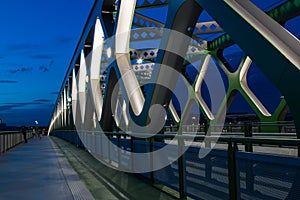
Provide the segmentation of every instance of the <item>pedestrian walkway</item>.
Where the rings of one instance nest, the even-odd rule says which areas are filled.
[[[51,137],[51,138],[59,148],[80,177],[94,197],[95,199],[112,200],[137,200],[141,199],[146,200],[174,200],[177,195],[173,190],[162,185],[157,183],[153,185],[146,179],[141,175],[137,175],[116,170],[109,167],[100,162],[96,159],[87,151],[83,149],[78,148],[74,145],[59,138],[55,137]]]
[[[175,199],[163,191],[168,189],[154,187],[142,177],[114,170],[105,166],[98,161],[86,151],[58,138],[54,137],[44,137],[40,140],[38,137],[28,140],[28,143],[23,143],[10,150],[5,153],[0,155],[0,199],[17,200],[21,199],[24,200],[54,200],[84,200],[97,199],[114,200],[125,199],[164,200]]]
[[[19,200],[19,199],[42,200],[53,199],[57,200],[82,199],[86,200],[94,198],[76,173],[61,152],[49,137],[43,137],[42,141],[36,138],[30,140],[26,143],[21,144],[14,148],[4,154],[0,155],[0,199]]]

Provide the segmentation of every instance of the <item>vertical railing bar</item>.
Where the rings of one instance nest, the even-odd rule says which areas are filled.
[[[120,139],[121,135],[119,134],[117,134],[117,139],[118,153],[118,168],[121,169],[121,165],[120,167],[121,163],[121,152]]]
[[[131,155],[131,160],[132,172],[134,172],[134,138],[135,137],[131,136],[130,141],[131,154],[130,157]]]
[[[229,189],[229,199],[234,200],[238,199],[237,198],[237,186],[236,179],[236,162],[235,153],[235,149],[233,145],[233,142],[230,141],[228,144],[228,171]]]
[[[249,122],[245,122],[244,125],[244,136],[247,137],[251,137],[253,136],[252,131],[252,124]],[[246,144],[245,145],[245,151],[248,152],[253,152],[253,145],[248,143]]]
[[[182,148],[184,145],[184,140],[182,138],[178,138],[178,153],[179,157],[178,160],[178,164],[179,182],[179,195],[180,199],[187,199],[186,194],[185,174],[184,157],[182,150]]]

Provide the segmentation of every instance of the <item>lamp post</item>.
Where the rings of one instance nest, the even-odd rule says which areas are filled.
[[[38,125],[39,123],[36,119],[35,121],[35,125],[36,125],[35,129],[37,136],[38,134],[39,129],[38,131]]]

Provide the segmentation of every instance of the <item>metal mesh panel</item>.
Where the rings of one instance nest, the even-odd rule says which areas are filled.
[[[109,157],[108,150],[109,140],[104,138],[107,136],[102,136],[101,145],[102,150],[103,150],[101,155],[104,159]]]
[[[240,194],[241,199],[300,199],[300,184],[299,180],[300,176],[300,158],[284,157],[240,152],[237,152],[236,156],[237,160],[237,175],[238,183]]]
[[[138,156],[133,156],[134,171],[137,172],[141,170],[142,172],[144,168],[145,170],[145,164],[147,167],[148,165],[150,170],[150,158],[148,151],[149,152],[150,150],[150,146],[148,141],[142,140],[134,140],[133,143],[133,152],[138,153],[147,153],[142,158]],[[141,175],[146,176],[144,177],[150,178],[150,173],[141,173]]]
[[[228,177],[227,156],[227,152],[222,150],[213,150],[205,157],[201,159],[198,157],[199,148],[191,147],[185,152],[186,176],[186,191],[188,195],[194,198],[199,199],[228,199]]]
[[[117,138],[110,138],[111,143],[110,144],[110,152],[109,150],[110,154],[110,160],[115,162],[118,163],[118,149],[117,142]]]
[[[179,189],[179,181],[178,164],[177,160],[174,154],[170,156],[171,152],[169,155],[160,155],[160,157],[159,158],[154,158],[154,162],[159,162],[159,160],[157,159],[168,159],[170,162],[175,159],[176,161],[165,167],[159,170],[154,171],[154,181],[157,182],[161,183],[165,185],[178,191]],[[156,142],[153,145],[154,152],[155,151],[160,149],[166,144]],[[173,152],[178,152],[178,148],[177,145],[170,145],[169,143],[170,150],[171,148]]]
[[[120,165],[124,168],[128,169],[132,169],[131,154],[131,144],[130,140],[126,139],[120,139],[120,148],[122,149],[121,152],[120,157],[121,155],[120,162],[121,162]]]

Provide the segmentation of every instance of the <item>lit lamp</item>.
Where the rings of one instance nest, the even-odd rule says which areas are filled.
[[[66,115],[67,119],[67,127],[69,128],[70,123],[70,119],[71,109],[70,111],[72,103],[72,99],[73,98],[69,97],[67,99],[67,117]]]
[[[137,61],[137,64],[142,64],[143,63],[143,59],[141,58],[140,57]]]

